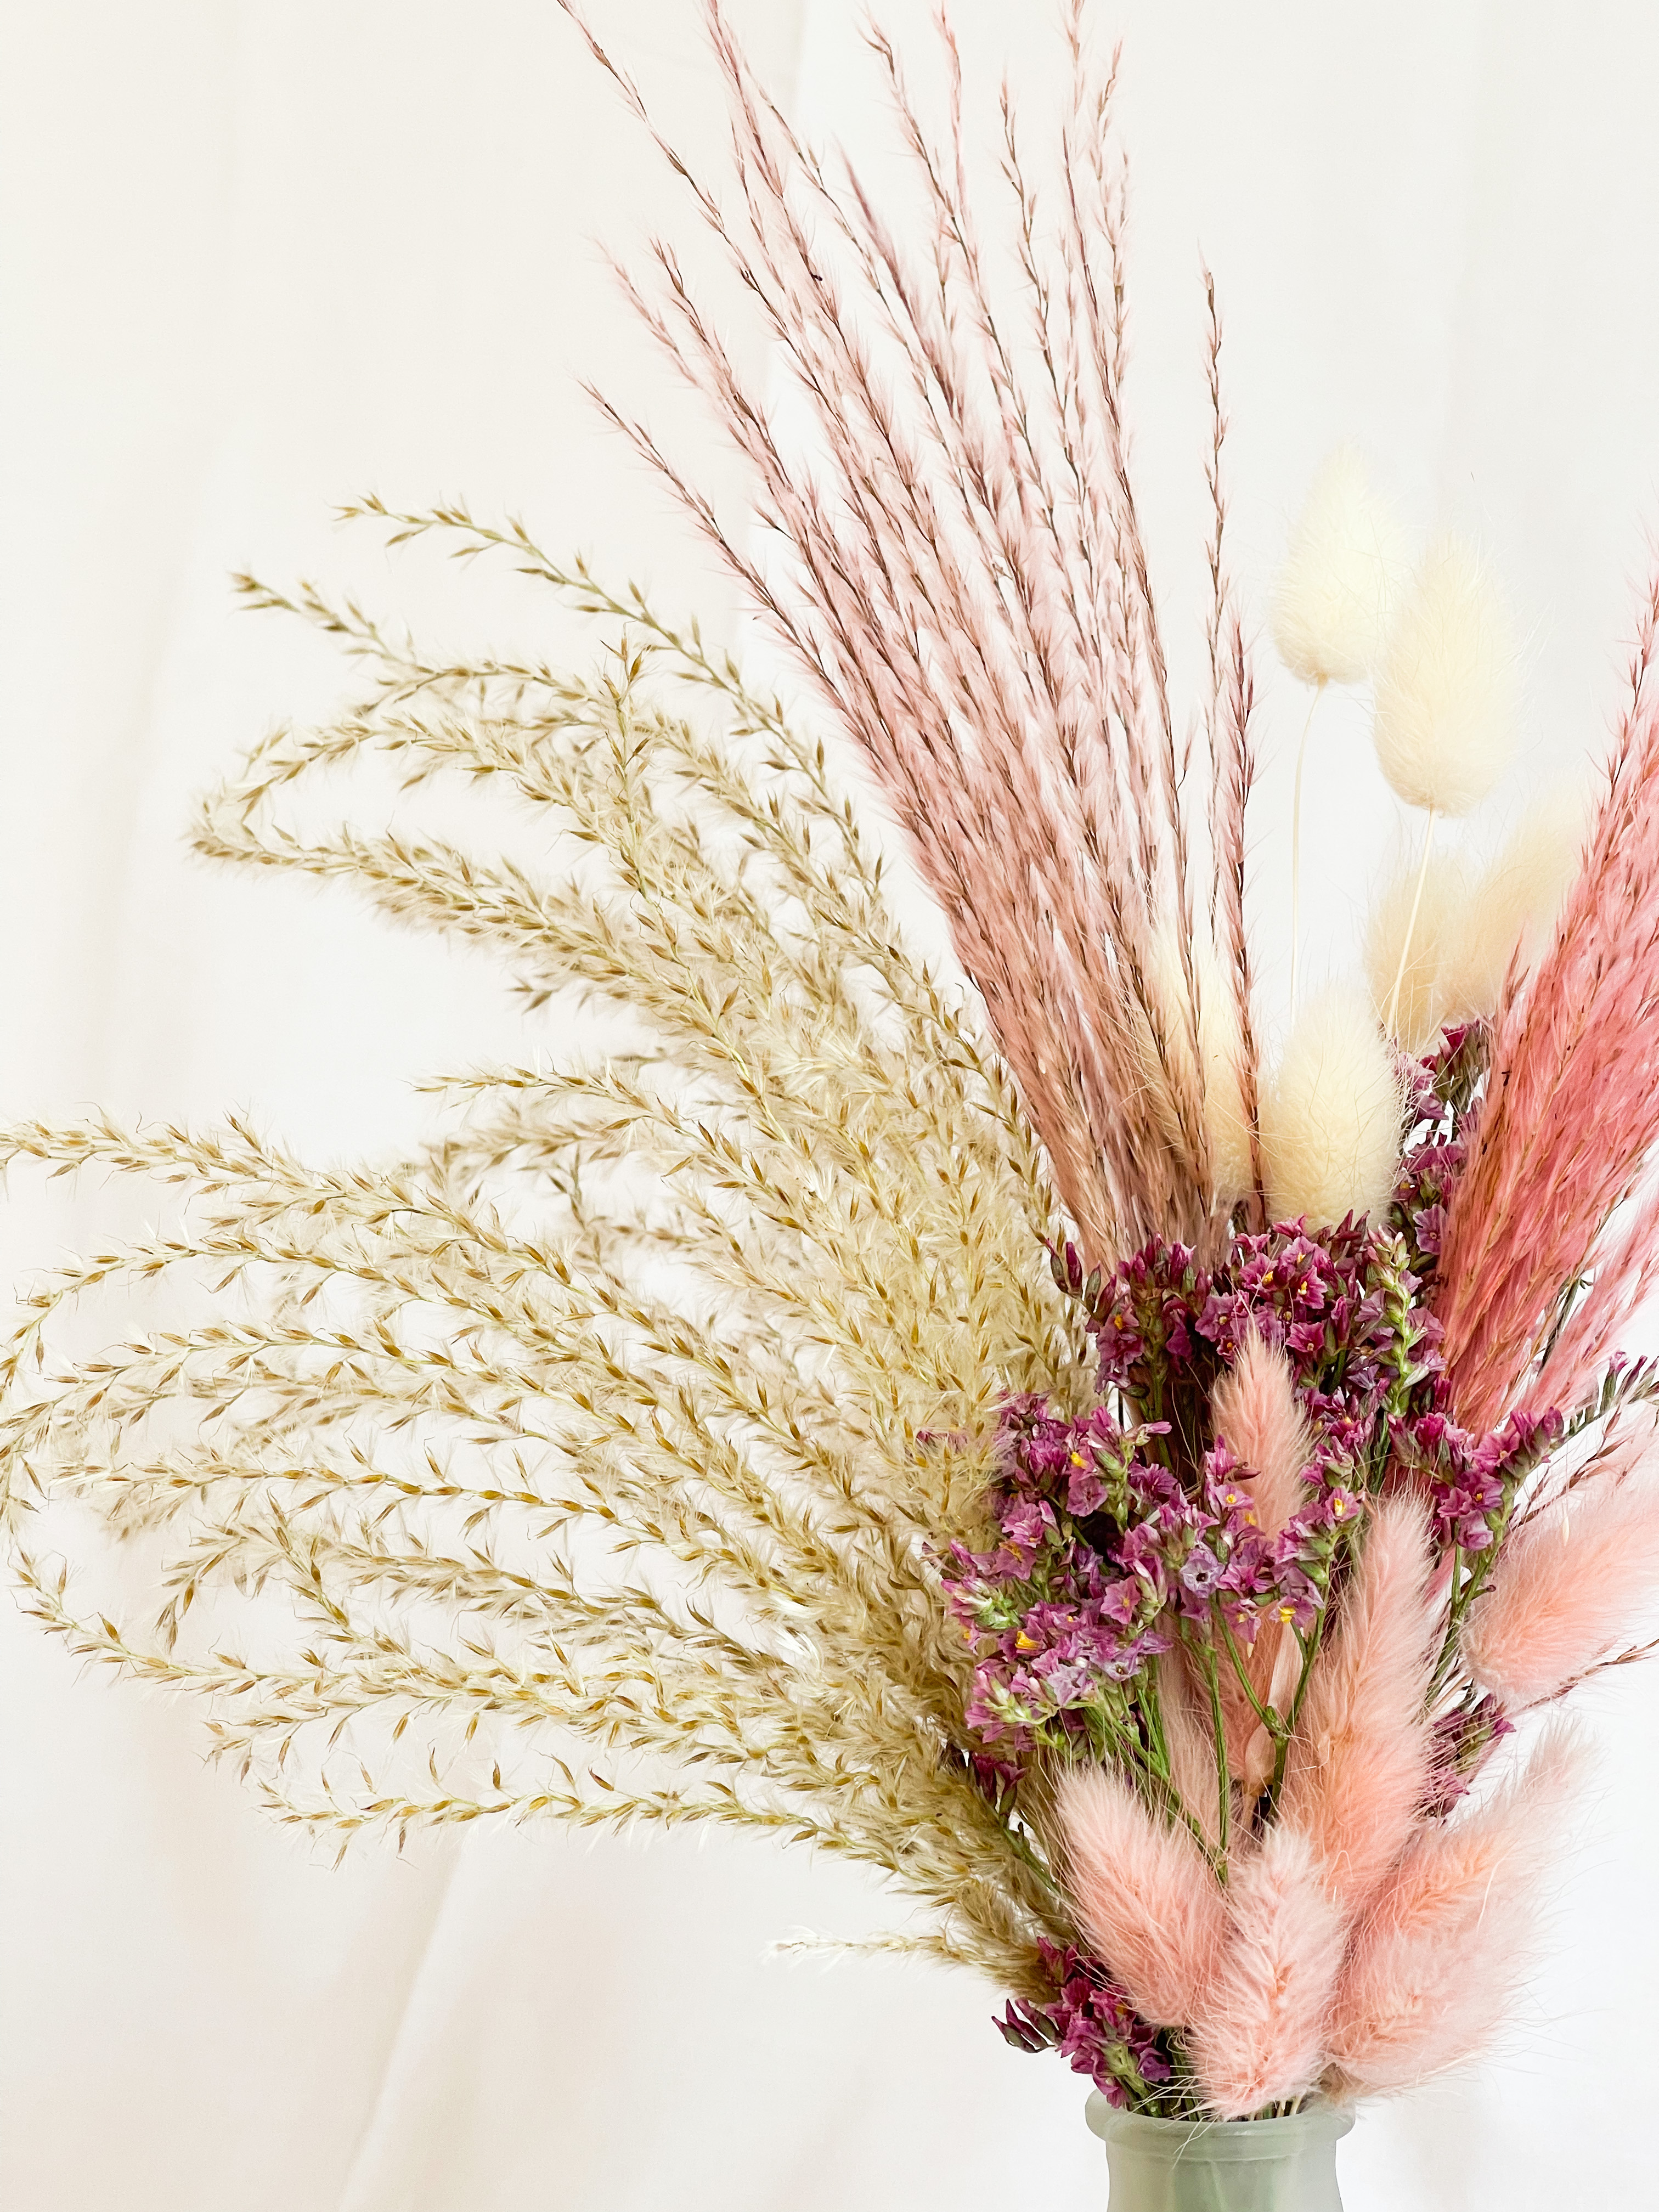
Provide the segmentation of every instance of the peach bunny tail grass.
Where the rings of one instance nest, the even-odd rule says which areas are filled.
[[[1212,1399],[1215,1433],[1252,1472],[1248,1479],[1260,1527],[1268,1538],[1278,1534],[1300,1503],[1311,1439],[1296,1398],[1288,1359],[1253,1330],[1246,1337],[1235,1365],[1217,1382]],[[1249,1797],[1259,1793],[1272,1775],[1275,1747],[1230,1667],[1222,1668],[1220,1683],[1231,1765]],[[1256,1699],[1267,1702],[1285,1633],[1275,1620],[1263,1620],[1243,1661]]]
[[[1494,1569],[1491,1588],[1475,1603],[1462,1639],[1462,1655],[1473,1680],[1516,1710],[1536,1705],[1559,1693],[1638,1627],[1659,1592],[1659,1474],[1650,1458],[1638,1469],[1620,1478],[1617,1471],[1577,1483],[1527,1522],[1505,1544]]]
[[[1260,1527],[1266,1536],[1276,1536],[1297,1507],[1311,1449],[1308,1429],[1296,1398],[1288,1358],[1252,1329],[1243,1342],[1235,1365],[1218,1380],[1212,1395],[1214,1431],[1253,1474],[1249,1484]]]
[[[1318,1861],[1306,1838],[1285,1826],[1270,1828],[1260,1850],[1235,1869],[1229,1890],[1227,1923],[1215,1973],[1201,1993],[1187,2039],[1194,2074],[1207,2108],[1224,2119],[1246,2118],[1279,2100],[1301,2096],[1314,2086],[1323,2065],[1323,2028],[1344,1950],[1343,1916],[1327,1893]]]
[[[1219,1777],[1207,1690],[1202,1688],[1179,1650],[1165,1654],[1157,1663],[1158,1692],[1172,1781],[1184,1803],[1213,1848],[1219,1841]],[[1233,1743],[1228,1742],[1230,1765],[1232,1760]]]
[[[1105,1770],[1074,1770],[1061,1779],[1056,1795],[1066,1884],[1082,1925],[1138,2012],[1154,2026],[1174,2027],[1187,2021],[1212,1970],[1224,1918],[1224,1896],[1215,1875],[1191,1832],[1155,1819],[1126,1782]]]
[[[1428,1601],[1429,1553],[1425,1514],[1418,1499],[1402,1496],[1375,1508],[1336,1633],[1315,1662],[1302,1717],[1290,1747],[1280,1814],[1285,1824],[1307,1836],[1333,1894],[1350,1917],[1363,1913],[1407,1841],[1428,1778],[1431,1737],[1423,1708],[1436,1644],[1436,1620]]]
[[[1426,1829],[1400,1863],[1346,1962],[1327,2032],[1328,2051],[1353,2096],[1404,2089],[1475,2056],[1500,2025],[1531,1954],[1540,1887],[1556,1852],[1569,1806],[1583,1780],[1588,1762],[1582,1745],[1568,1726],[1558,1722],[1540,1741],[1522,1774],[1492,1802],[1462,1820]]]

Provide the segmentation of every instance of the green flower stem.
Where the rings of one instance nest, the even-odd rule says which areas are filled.
[[[1230,1626],[1220,1608],[1217,1607],[1215,1613],[1235,1674],[1258,1719],[1277,1741],[1286,1731],[1286,1723],[1274,1708],[1263,1703],[1257,1694],[1250,1680]]]

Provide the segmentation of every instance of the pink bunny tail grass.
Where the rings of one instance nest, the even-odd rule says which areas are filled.
[[[1323,2027],[1342,1959],[1345,1923],[1326,1891],[1319,1863],[1306,1838],[1286,1827],[1270,1828],[1260,1850],[1235,1868],[1228,1894],[1227,1919],[1216,1968],[1194,2008],[1186,2044],[1206,2106],[1224,2119],[1246,2118],[1274,2101],[1299,2096],[1313,2087],[1323,2067]]]
[[[1363,1913],[1406,1844],[1427,1784],[1432,1738],[1423,1709],[1437,1638],[1437,1608],[1429,1601],[1430,1557],[1425,1516],[1418,1499],[1401,1496],[1376,1507],[1335,1632],[1316,1660],[1301,1719],[1291,1745],[1279,1810],[1284,1824],[1306,1836],[1333,1893],[1350,1917]]]
[[[1467,1165],[1450,1206],[1435,1290],[1456,1419],[1475,1431],[1492,1428],[1525,1390],[1534,1403],[1576,1403],[1659,1270],[1659,1200],[1639,1199],[1629,1236],[1608,1226],[1622,1201],[1640,1187],[1659,1147],[1659,1089],[1651,1078],[1659,1048],[1659,810],[1651,797],[1659,776],[1659,708],[1650,682],[1659,644],[1659,574],[1644,605],[1631,671],[1631,692],[1607,766],[1606,786],[1581,872],[1561,907],[1552,945],[1524,994],[1513,973],[1495,1019],[1490,1080]],[[1528,1379],[1557,1319],[1563,1286],[1587,1275],[1592,1285],[1534,1385]]]
[[[1172,1781],[1192,1816],[1213,1847],[1219,1839],[1219,1773],[1216,1757],[1213,1724],[1206,1691],[1197,1682],[1181,1652],[1166,1654],[1158,1663],[1158,1690]]]
[[[1545,1702],[1569,1686],[1634,1631],[1659,1592],[1659,1477],[1650,1463],[1631,1474],[1613,1473],[1575,1484],[1528,1520],[1507,1541],[1493,1569],[1491,1587],[1475,1601],[1462,1636],[1462,1656],[1474,1681],[1517,1710]]]
[[[1261,1528],[1270,1537],[1277,1534],[1300,1504],[1304,1472],[1310,1454],[1307,1427],[1294,1394],[1291,1368],[1285,1355],[1252,1330],[1242,1346],[1237,1363],[1216,1384],[1212,1398],[1215,1433],[1254,1474],[1249,1483]]]
[[[1310,1441],[1285,1356],[1251,1330],[1233,1367],[1218,1381],[1212,1397],[1215,1433],[1252,1472],[1247,1479],[1261,1528],[1268,1537],[1277,1535],[1301,1502]],[[1230,1666],[1222,1672],[1221,1683],[1230,1764],[1233,1773],[1242,1780],[1247,1798],[1255,1796],[1271,1776],[1274,1747]],[[1265,1705],[1272,1695],[1275,1669],[1285,1638],[1278,1623],[1262,1622],[1254,1645],[1243,1658],[1255,1698]]]
[[[1176,2027],[1187,2021],[1213,1966],[1224,1918],[1224,1893],[1192,1834],[1154,1817],[1123,1779],[1106,1770],[1075,1770],[1061,1779],[1057,1793],[1066,1881],[1080,1922],[1102,1959],[1142,2016],[1155,2026]]]
[[[1522,1774],[1493,1801],[1462,1820],[1425,1829],[1400,1863],[1349,1952],[1327,2029],[1328,2052],[1354,2095],[1402,2089],[1474,2056],[1500,2025],[1534,1949],[1540,1888],[1557,1853],[1565,1818],[1587,1765],[1582,1747],[1566,1727],[1558,1723],[1540,1741]]]

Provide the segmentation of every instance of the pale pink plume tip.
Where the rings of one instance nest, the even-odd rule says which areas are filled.
[[[1246,1337],[1234,1366],[1218,1381],[1212,1396],[1214,1431],[1250,1472],[1245,1476],[1261,1528],[1269,1537],[1277,1535],[1303,1502],[1303,1474],[1310,1455],[1310,1438],[1295,1394],[1289,1359],[1254,1330]],[[1230,1765],[1250,1799],[1258,1795],[1271,1776],[1275,1756],[1272,1741],[1229,1665],[1222,1669],[1220,1684],[1225,1717]],[[1259,1626],[1254,1646],[1243,1657],[1257,1701],[1268,1702],[1284,1636],[1279,1625],[1268,1620]]]
[[[1172,1783],[1212,1847],[1219,1840],[1219,1775],[1215,1750],[1214,1726],[1206,1688],[1197,1680],[1183,1654],[1177,1650],[1164,1656],[1157,1663],[1157,1687]]]
[[[1221,1887],[1192,1834],[1153,1815],[1125,1782],[1112,1771],[1077,1769],[1061,1779],[1057,1795],[1066,1884],[1081,1923],[1103,1960],[1142,2016],[1157,2027],[1184,2025],[1213,1966],[1224,1913]]]
[[[1370,1517],[1336,1628],[1316,1659],[1302,1715],[1287,1759],[1279,1817],[1308,1838],[1333,1895],[1351,1917],[1363,1913],[1407,1841],[1427,1781],[1431,1745],[1424,1704],[1437,1639],[1436,1615],[1427,1596],[1431,1565],[1425,1516],[1419,1500],[1404,1496],[1380,1503]]]
[[[1634,1631],[1659,1594],[1659,1480],[1650,1464],[1621,1478],[1616,1469],[1583,1482],[1551,1502],[1511,1536],[1495,1565],[1489,1589],[1474,1602],[1462,1638],[1462,1654],[1473,1680],[1510,1707],[1523,1708],[1553,1698]]]
[[[1396,1869],[1352,1950],[1340,1982],[1327,2036],[1329,2054],[1354,2095],[1406,2088],[1474,2056],[1501,2021],[1528,1962],[1540,1885],[1557,1850],[1564,1816],[1584,1772],[1583,1749],[1559,1723],[1541,1740],[1522,1774],[1488,1805],[1453,1822],[1426,1827]]]
[[[1251,1472],[1248,1481],[1261,1529],[1269,1536],[1277,1534],[1301,1503],[1303,1472],[1310,1459],[1310,1437],[1295,1393],[1288,1358],[1252,1330],[1242,1345],[1236,1364],[1217,1382],[1212,1395],[1213,1431]]]
[[[1298,2097],[1314,2086],[1323,2066],[1323,2027],[1343,1954],[1343,1917],[1326,1891],[1322,1869],[1306,1838],[1290,1829],[1270,1828],[1260,1849],[1235,1867],[1230,1881],[1226,1923],[1215,1971],[1200,1994],[1186,2041],[1206,2106],[1224,2119],[1248,2118],[1279,2100]]]

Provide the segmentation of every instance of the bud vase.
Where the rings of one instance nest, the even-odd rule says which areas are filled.
[[[1105,2142],[1109,2180],[1109,2212],[1343,2212],[1335,2170],[1335,2145],[1353,2124],[1351,2115],[1325,2105],[1283,2118],[1243,2122],[1207,2123],[1158,2118],[1115,2109],[1097,2092],[1089,2097],[1085,2115],[1089,2128]]]

